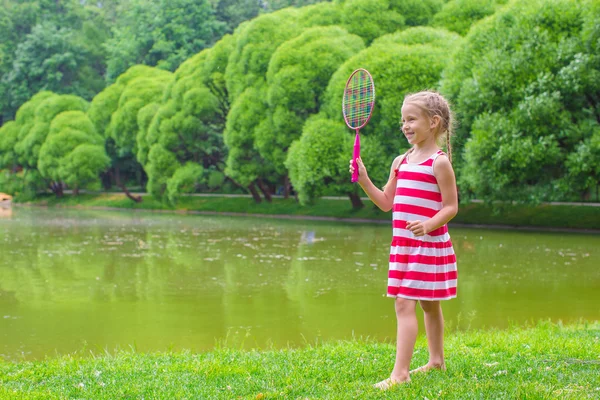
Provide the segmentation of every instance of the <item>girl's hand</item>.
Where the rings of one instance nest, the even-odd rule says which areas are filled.
[[[356,160],[358,168],[358,183],[362,183],[367,181],[368,177],[366,168],[363,163],[361,158],[360,157],[356,159]],[[349,171],[351,175],[354,172],[354,168],[352,164],[353,164],[351,159],[349,162]]]
[[[430,232],[428,225],[426,221],[422,221],[416,220],[418,221],[407,221],[406,229],[410,230],[415,236],[423,236],[428,233]]]

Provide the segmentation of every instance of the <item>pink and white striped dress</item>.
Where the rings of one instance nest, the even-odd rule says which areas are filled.
[[[392,297],[399,297],[416,300],[446,300],[456,297],[457,281],[457,271],[456,258],[446,224],[424,236],[416,237],[406,227],[407,221],[426,220],[434,216],[442,207],[441,193],[433,171],[433,164],[438,156],[445,153],[438,151],[422,163],[418,164],[408,163],[406,156],[396,171],[397,182],[393,208],[393,235],[390,252],[387,296]]]

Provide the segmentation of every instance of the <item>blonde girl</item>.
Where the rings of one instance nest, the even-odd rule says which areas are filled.
[[[358,182],[370,199],[383,211],[393,211],[393,235],[390,252],[387,295],[395,299],[395,309],[397,321],[397,337],[395,362],[390,376],[373,386],[385,390],[398,383],[410,381],[410,374],[434,369],[445,370],[443,342],[444,322],[440,301],[456,298],[457,274],[456,258],[446,224],[457,214],[458,206],[455,176],[451,163],[450,136],[452,132],[453,118],[448,103],[439,93],[432,91],[423,91],[405,97],[402,107],[402,120],[401,131],[412,146],[410,150],[393,160],[388,181],[382,190],[374,186],[361,159],[357,159],[359,175]],[[414,370],[409,370],[418,331],[416,312],[417,302],[424,311],[424,320],[429,352],[429,363]],[[446,141],[447,153],[442,152],[439,143]],[[353,172],[352,161],[349,172]]]

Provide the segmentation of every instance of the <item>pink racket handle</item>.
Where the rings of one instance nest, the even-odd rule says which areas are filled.
[[[360,157],[360,138],[357,130],[357,132],[355,139],[353,153],[352,166],[353,164],[354,171],[352,175],[351,182],[357,182],[358,178],[358,166],[356,160],[356,159]]]

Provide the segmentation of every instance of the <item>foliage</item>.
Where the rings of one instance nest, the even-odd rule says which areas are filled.
[[[350,33],[361,36],[368,45],[376,38],[403,28],[405,24],[405,19],[403,15],[392,8],[389,0],[347,0],[343,4],[342,26],[346,28]]]
[[[208,174],[211,168],[223,171],[226,153],[222,133],[225,127],[225,118],[229,109],[227,94],[223,75],[232,47],[232,37],[227,35],[212,48],[204,50],[182,64],[175,73],[173,81],[165,88],[161,103],[154,103],[143,108],[138,114],[140,129],[138,135],[138,158],[142,163],[146,163],[146,154],[156,144],[160,144],[164,149],[173,153],[178,161],[177,165],[190,170],[194,164],[202,174]],[[166,187],[169,200],[174,201],[178,195],[177,191],[181,186],[174,185]],[[165,175],[159,179],[171,179],[166,170],[155,170],[155,173]],[[198,178],[198,185],[206,181],[207,175]],[[183,170],[180,174],[188,174]]]
[[[94,125],[83,111],[66,111],[59,114],[52,120],[47,138],[41,147],[39,155],[38,169],[43,177],[56,182],[63,182],[73,189],[78,189],[99,181],[99,173],[107,167],[110,161],[104,150],[104,139],[96,133]]]
[[[203,167],[193,162],[189,162],[182,167],[176,170],[172,177],[167,180],[167,190],[168,198],[171,203],[175,203],[181,194],[192,193],[196,191],[198,185],[203,184],[203,176],[204,172]]]
[[[494,0],[452,0],[445,4],[441,10],[433,17],[432,25],[438,27],[443,27],[464,36],[469,30],[474,23],[492,14],[496,11],[498,1]]]
[[[6,168],[8,169],[12,169],[18,165],[17,155],[14,149],[17,142],[18,142],[20,129],[19,125],[14,121],[9,121],[0,128],[0,169]]]
[[[331,27],[318,27],[305,30],[301,35],[282,44],[275,52],[271,58],[267,75],[268,90],[267,95],[267,116],[255,131],[255,146],[263,158],[273,164],[278,173],[282,175],[286,174],[284,163],[290,144],[301,135],[303,124],[310,115],[318,112],[321,102],[321,97],[333,72],[346,60],[364,48],[363,40],[336,26]]]
[[[251,88],[245,90],[232,105],[228,116],[224,133],[224,140],[228,150],[228,156],[226,162],[225,174],[238,182],[243,186],[249,186],[268,169],[253,146],[254,138],[254,131],[265,115],[266,104],[260,100],[265,98],[265,88]]]
[[[299,201],[303,204],[312,203],[321,196],[326,188],[337,193],[358,193],[359,189],[356,184],[352,184],[347,169],[354,141],[354,136],[348,134],[348,129],[342,121],[334,121],[319,115],[309,119],[305,125],[301,138],[293,143],[288,153],[286,165],[289,170],[290,178],[298,195]],[[361,155],[364,159],[371,160],[369,170],[377,181],[383,175],[387,166],[379,156],[383,151],[381,146],[373,137],[363,137],[361,141]]]
[[[148,104],[158,101],[162,98],[163,92],[166,86],[172,79],[172,74],[167,71],[141,65],[136,65],[130,69],[117,80],[116,84],[122,86],[123,90],[118,100],[117,107],[111,116],[110,123],[106,130],[106,136],[113,139],[118,150],[118,157],[133,156],[137,153],[136,140],[139,131],[138,120],[138,111]]]
[[[234,35],[235,41],[231,56],[228,61],[225,73],[225,80],[230,103],[234,104],[235,100],[249,87],[262,85],[264,81],[272,54],[282,43],[297,35],[299,28],[297,19],[300,11],[292,9],[286,9],[275,13],[263,15],[239,26]]]
[[[148,156],[148,161],[145,168],[149,178],[147,186],[147,191],[158,198],[162,198],[167,188],[167,183],[178,167],[177,160],[175,154],[167,150],[160,144],[155,144],[150,150]]]
[[[142,0],[130,0],[121,4],[113,31],[113,37],[108,40],[107,80],[111,82],[130,67],[136,64],[143,64],[171,71],[175,70],[184,60],[203,49],[211,46],[225,31],[225,24],[217,20],[211,3],[207,0],[196,1],[192,0],[162,0],[158,1]]]
[[[118,106],[119,99],[125,87],[123,84],[115,83],[108,86],[94,97],[91,102],[88,111],[88,116],[95,126],[97,132],[103,136],[107,137],[107,128],[110,123],[112,114],[115,112]]]
[[[323,2],[312,5],[303,7],[299,10],[301,14],[299,17],[304,27],[326,26],[337,25],[342,26],[342,16],[343,10],[338,3],[327,2]]]
[[[105,52],[102,45],[107,38],[108,30],[100,8],[96,5],[82,6],[77,0],[68,0],[59,2],[39,0],[25,2],[4,0],[0,16],[0,35],[2,39],[0,46],[0,108],[2,112],[0,118],[9,119],[13,117],[17,108],[40,90],[49,90],[65,94],[74,94],[89,99],[104,86]]]
[[[18,156],[20,165],[31,168],[37,168],[40,149],[46,140],[50,129],[50,125],[53,119],[59,114],[64,111],[85,111],[88,107],[88,103],[83,99],[79,97],[71,95],[59,95],[49,92],[40,92],[18,110],[16,122],[22,126],[19,135],[19,140],[15,146],[15,150]],[[23,112],[20,111],[24,108]]]
[[[386,44],[411,46],[412,45],[428,45],[444,49],[454,49],[463,39],[458,35],[445,29],[422,26],[411,28],[380,37],[373,42],[373,45],[382,46]]]
[[[406,25],[411,26],[428,25],[436,14],[441,10],[444,5],[444,0],[390,0],[390,8],[402,15],[405,19]]]
[[[462,198],[506,199],[534,202],[548,200],[576,200],[589,193],[600,180],[594,168],[584,167],[585,161],[575,161],[581,156],[586,159],[594,154],[593,138],[598,130],[599,115],[600,63],[597,40],[599,32],[600,7],[592,1],[578,2],[563,0],[539,0],[525,3],[515,2],[473,27],[462,47],[457,51],[451,64],[444,74],[443,91],[453,99],[461,122],[454,145]]]

